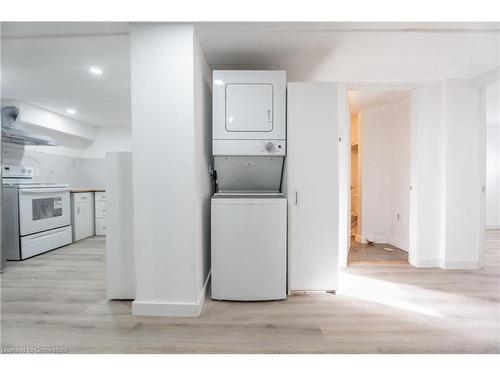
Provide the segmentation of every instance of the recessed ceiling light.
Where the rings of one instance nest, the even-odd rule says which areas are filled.
[[[76,110],[72,108],[68,108],[67,110],[66,108],[66,112],[71,115],[72,115],[76,114]]]
[[[102,69],[101,69],[97,67],[91,67],[90,66],[89,71],[92,73],[96,75],[102,75],[103,73]]]

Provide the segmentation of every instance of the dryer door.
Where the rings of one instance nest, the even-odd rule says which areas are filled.
[[[270,84],[227,84],[225,95],[226,99],[225,114],[225,127],[228,132],[271,132],[273,129],[273,86]]]

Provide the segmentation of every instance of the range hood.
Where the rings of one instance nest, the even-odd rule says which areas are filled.
[[[19,115],[19,109],[14,106],[6,106],[1,109],[1,121],[2,141],[12,143],[24,145],[33,145],[56,146],[59,144],[52,138],[47,136],[35,134],[28,130],[22,128],[22,122],[18,121],[17,119]]]

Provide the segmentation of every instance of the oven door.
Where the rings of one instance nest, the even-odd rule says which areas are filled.
[[[70,197],[69,188],[24,188],[19,190],[19,211],[20,235],[23,236],[56,228],[70,225]]]

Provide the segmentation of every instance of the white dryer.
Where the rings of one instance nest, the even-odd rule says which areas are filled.
[[[220,154],[221,141],[228,140],[234,140],[233,144],[245,144],[247,139],[257,144],[263,144],[258,140],[281,141],[286,140],[286,73],[282,71],[225,71],[215,70],[213,74],[213,135],[214,155]]]
[[[217,187],[211,203],[212,231],[212,298],[227,300],[269,300],[286,298],[286,250],[287,204],[281,190],[284,161],[286,153],[286,73],[282,71],[213,71],[213,150]]]
[[[281,188],[283,165],[286,152],[286,73],[282,71],[213,71],[213,152],[219,192],[239,191],[252,192],[279,192]]]

